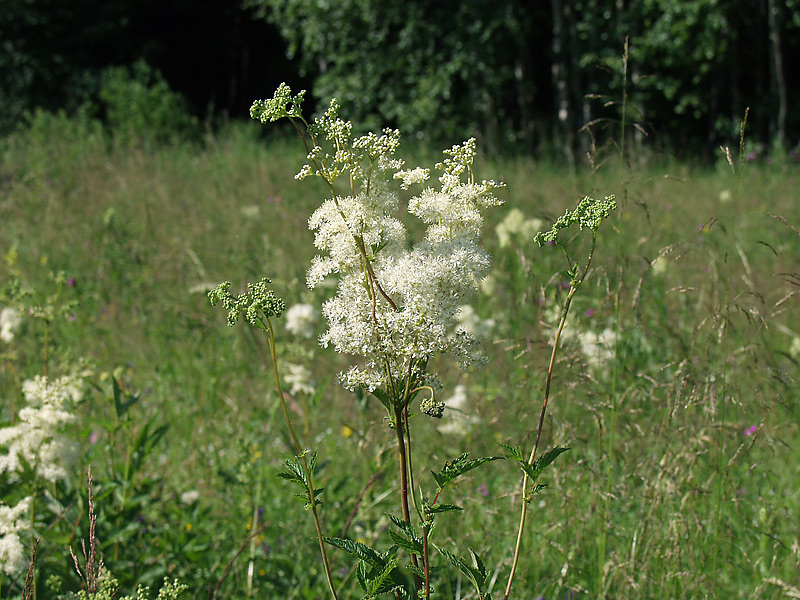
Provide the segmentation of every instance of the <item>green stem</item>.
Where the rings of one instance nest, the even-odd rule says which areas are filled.
[[[395,405],[395,429],[398,445],[398,456],[400,471],[400,494],[401,508],[404,521],[411,523],[408,496],[408,468],[405,439],[404,433],[406,425],[403,414],[403,408],[399,405]],[[411,561],[414,567],[418,568],[418,560],[416,554],[411,553]],[[415,575],[416,590],[420,585],[419,576]]]
[[[529,465],[533,464],[539,445],[543,428],[544,420],[548,403],[554,367],[561,335],[568,315],[572,299],[582,284],[585,278],[591,263],[596,243],[596,233],[593,232],[592,244],[591,249],[580,279],[572,282],[561,316],[554,340],[546,380],[544,397],[538,425],[536,438],[528,460]],[[528,486],[530,482],[526,472],[523,476],[521,492],[522,506],[512,565],[504,595],[504,600],[508,600],[520,555],[523,533],[527,515],[528,502],[526,498],[528,491]]]
[[[305,476],[309,503],[315,525],[322,560],[332,600],[338,600],[324,543],[314,490],[312,476],[306,458],[306,453],[300,444],[294,430],[288,410],[287,404],[281,387],[276,355],[274,331],[271,322],[268,317],[266,321],[270,352],[273,365],[276,386],[287,425],[295,448],[300,458]]]

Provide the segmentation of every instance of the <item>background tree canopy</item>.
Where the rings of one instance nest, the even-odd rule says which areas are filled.
[[[408,135],[449,142],[474,133],[490,146],[537,152],[555,148],[571,160],[592,143],[620,137],[623,95],[630,141],[667,149],[706,153],[736,139],[746,107],[750,107],[748,138],[785,147],[800,138],[800,116],[789,108],[800,93],[800,80],[790,76],[800,65],[800,0],[744,0],[735,3],[716,0],[587,0],[532,2],[525,0],[453,0],[390,2],[383,0],[244,0],[243,4],[222,0],[204,2],[128,0],[99,4],[85,0],[0,0],[0,127],[7,130],[34,107],[73,110],[88,103],[101,107],[100,90],[106,68],[132,65],[142,60],[162,74],[169,87],[183,95],[195,117],[206,118],[221,115],[245,118],[251,100],[270,95],[280,81],[308,88],[319,103],[338,97],[347,116],[367,127],[398,126]]]

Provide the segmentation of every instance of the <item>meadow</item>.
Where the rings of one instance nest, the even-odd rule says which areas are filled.
[[[480,154],[477,176],[504,180],[503,205],[487,210],[484,243],[495,264],[467,316],[488,357],[487,368],[465,373],[443,360],[441,398],[454,408],[440,421],[418,418],[413,446],[420,478],[465,451],[477,456],[501,455],[500,442],[529,448],[536,433],[557,311],[568,287],[562,257],[554,248],[535,246],[532,237],[585,195],[616,194],[617,208],[600,230],[592,268],[575,300],[557,362],[543,434],[545,447],[570,447],[542,476],[547,486],[533,501],[513,598],[800,598],[800,202],[800,165],[785,156],[745,160],[732,139],[732,165],[721,153],[716,166],[690,166],[657,155],[627,165],[612,148],[595,155],[596,166],[571,170],[556,162]],[[65,306],[48,320],[25,313],[10,342],[0,342],[0,424],[13,425],[25,403],[21,384],[39,374],[81,373],[88,385],[66,433],[80,445],[67,478],[45,485],[0,474],[0,492],[7,505],[33,492],[39,500],[32,525],[39,542],[35,574],[36,598],[50,598],[82,587],[68,551],[88,538],[86,471],[91,464],[99,551],[125,593],[175,577],[188,587],[181,598],[328,598],[311,519],[289,484],[276,476],[294,453],[277,399],[266,340],[251,328],[227,328],[223,311],[210,306],[206,292],[227,279],[235,291],[266,276],[285,304],[321,306],[333,287],[306,288],[305,275],[315,251],[307,219],[327,193],[319,182],[293,180],[305,156],[297,139],[252,124],[232,126],[195,143],[153,144],[117,143],[91,121],[41,114],[29,129],[1,142],[0,184],[0,285],[19,279],[32,304]],[[285,366],[290,411],[303,438],[318,451],[317,480],[324,489],[321,517],[328,534],[372,544],[384,534],[397,507],[392,435],[377,401],[341,388],[336,376],[351,360],[315,343],[326,327],[319,318],[310,338],[288,330],[282,318],[274,319],[278,360]],[[447,494],[465,510],[437,524],[440,546],[475,549],[485,559],[495,597],[500,597],[513,553],[520,501],[518,468],[499,460],[463,475]],[[332,568],[341,598],[362,597],[351,556],[331,548]],[[457,568],[437,572],[434,598],[477,598]],[[0,597],[21,598],[25,577],[0,574]],[[414,158],[437,157],[437,151],[414,147]]]

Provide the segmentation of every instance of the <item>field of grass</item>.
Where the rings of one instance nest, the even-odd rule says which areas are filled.
[[[513,598],[800,598],[800,165],[751,163],[702,169],[665,160],[627,168],[612,156],[599,169],[578,171],[524,159],[482,158],[477,176],[505,180],[504,205],[487,212],[485,243],[496,268],[472,307],[484,322],[487,369],[464,374],[442,360],[445,400],[461,385],[467,399],[457,428],[417,416],[414,452],[419,479],[464,451],[480,456],[501,454],[498,441],[529,448],[535,436],[554,328],[553,313],[566,294],[563,258],[554,248],[537,248],[529,235],[496,235],[512,209],[546,226],[585,195],[616,194],[618,209],[600,231],[592,272],[576,297],[557,366],[544,431],[545,447],[571,447],[546,473],[547,488],[533,502]],[[54,117],[1,144],[0,177],[0,287],[17,275],[39,303],[57,290],[50,273],[64,272],[60,300],[78,302],[48,328],[27,314],[11,343],[0,342],[0,423],[13,424],[24,405],[21,384],[46,368],[51,376],[79,369],[90,384],[68,432],[80,442],[79,459],[66,481],[34,489],[42,500],[36,511],[38,599],[54,597],[47,580],[55,575],[65,592],[81,587],[68,550],[88,537],[85,473],[91,463],[99,544],[106,564],[128,594],[141,582],[156,588],[166,575],[190,586],[182,598],[328,598],[312,521],[288,484],[275,476],[293,452],[278,404],[265,338],[250,328],[226,328],[224,311],[210,307],[206,291],[228,279],[236,291],[266,275],[288,306],[307,302],[318,308],[334,288],[306,289],[305,273],[315,252],[306,221],[326,192],[318,182],[292,180],[304,158],[297,140],[259,137],[259,126],[237,127],[194,146],[151,147],[117,146],[92,125]],[[279,318],[276,333],[280,361],[310,368],[317,392],[291,394],[290,408],[306,442],[319,450],[318,484],[324,486],[322,516],[326,533],[384,546],[397,488],[391,435],[380,404],[342,389],[335,378],[349,360],[288,332]],[[438,544],[453,551],[475,548],[496,576],[492,594],[501,598],[511,561],[520,505],[518,468],[499,460],[460,478],[447,499],[466,510],[440,518]],[[361,598],[350,555],[331,552],[340,598]],[[454,569],[436,574],[434,598],[475,598],[468,582]],[[20,598],[24,577],[6,577],[0,568],[0,598]],[[7,505],[30,492],[0,473],[0,494]]]

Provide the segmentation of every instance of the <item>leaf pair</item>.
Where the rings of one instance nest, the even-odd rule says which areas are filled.
[[[519,464],[521,469],[528,477],[532,483],[531,492],[525,496],[525,502],[530,502],[534,494],[547,487],[547,484],[536,484],[537,480],[546,467],[547,467],[559,456],[571,448],[556,446],[530,463],[525,459],[519,446],[500,444],[506,451],[506,458],[516,460]]]
[[[277,476],[281,478],[296,484],[303,488],[303,492],[295,495],[304,500],[308,509],[311,505],[311,499],[309,496],[309,490],[312,486],[308,482],[303,464],[302,465],[302,455],[285,461],[285,470],[278,473]],[[316,450],[311,454],[311,458],[308,464],[308,470],[309,476],[313,478],[314,471],[316,466],[317,454]],[[325,488],[313,488],[313,494],[314,504],[321,504],[319,496]]]

